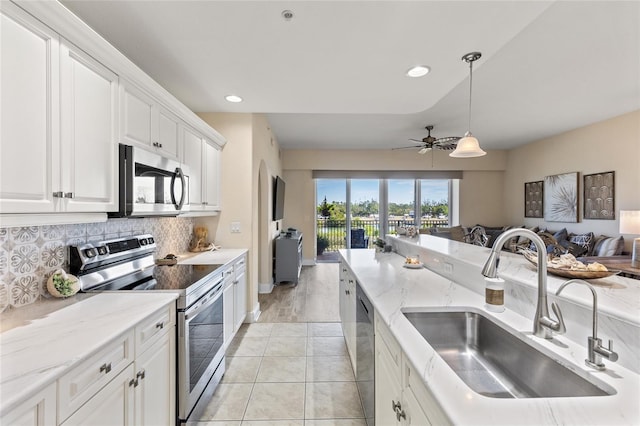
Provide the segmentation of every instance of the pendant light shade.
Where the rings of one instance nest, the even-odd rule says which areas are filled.
[[[482,156],[486,155],[486,152],[480,148],[478,140],[469,132],[466,132],[464,137],[459,140],[456,148],[453,152],[449,154],[451,157],[460,158],[469,158]]]
[[[469,88],[469,99],[468,122],[468,129],[464,137],[459,140],[455,150],[449,154],[451,157],[458,158],[467,158],[478,157],[486,155],[486,152],[480,148],[478,140],[471,134],[471,110],[472,88],[472,72],[473,62],[481,57],[481,52],[472,52],[463,56],[462,59],[469,64],[470,69]]]

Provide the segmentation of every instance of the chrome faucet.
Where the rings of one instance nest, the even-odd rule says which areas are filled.
[[[591,291],[593,298],[593,307],[592,336],[588,338],[588,357],[585,361],[586,365],[598,370],[603,370],[606,368],[602,360],[602,356],[613,362],[618,361],[618,354],[613,351],[613,342],[610,338],[608,348],[602,347],[602,340],[597,337],[597,328],[598,324],[597,309],[597,294],[593,286],[587,282],[577,279],[573,279],[565,282],[560,286],[555,295],[558,295],[562,292],[564,288],[570,284],[574,283],[586,285]]]
[[[556,303],[552,303],[552,308],[558,320],[552,319],[549,314],[547,299],[547,270],[546,247],[541,238],[536,234],[528,229],[520,228],[514,228],[506,231],[499,235],[493,246],[489,257],[483,268],[482,273],[485,277],[494,278],[498,277],[497,271],[500,258],[500,253],[505,242],[516,236],[522,236],[529,239],[535,244],[537,251],[538,298],[537,302],[537,306],[533,322],[533,334],[538,337],[549,339],[553,337],[552,331],[561,334],[567,332],[560,309]]]

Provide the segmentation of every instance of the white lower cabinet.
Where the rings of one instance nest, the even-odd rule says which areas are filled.
[[[48,386],[0,418],[0,425],[25,426],[48,426],[56,423],[56,384],[53,383]]]
[[[110,382],[62,423],[63,426],[82,425],[107,426],[117,426],[134,425],[134,388],[133,377],[135,377],[133,364],[130,364]]]
[[[135,366],[134,392],[135,396],[135,425],[140,426],[171,425],[176,420],[175,404],[175,374],[167,374],[175,370],[175,338],[174,333],[165,333],[163,337],[136,359]]]
[[[375,362],[375,421],[377,425],[386,426],[409,426],[450,425],[450,423],[446,416],[431,394],[424,385],[421,378],[402,352],[399,345],[387,327],[376,315],[375,325],[376,329],[375,344],[376,357]]]
[[[106,345],[93,355],[80,363],[57,380],[1,417],[0,424],[22,426],[78,425],[105,426],[151,426],[175,424],[176,418],[176,365],[175,304],[171,303]]]
[[[346,344],[352,364],[353,371],[357,371],[356,366],[356,355],[355,357],[356,343],[356,280],[348,267],[341,262],[339,274],[339,308],[341,323]]]
[[[246,255],[243,255],[224,271],[225,277],[223,287],[224,287],[223,296],[224,322],[224,342],[226,348],[242,325],[246,317],[247,309],[246,297],[247,296],[246,259]]]

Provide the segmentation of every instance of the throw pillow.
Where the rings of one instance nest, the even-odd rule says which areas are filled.
[[[569,241],[582,247],[585,249],[583,254],[591,253],[592,247],[592,243],[594,239],[594,235],[592,231],[584,234],[573,234],[569,237]]]
[[[451,239],[456,241],[463,242],[465,241],[465,236],[467,233],[465,228],[461,226],[455,226],[451,228],[450,229]]]
[[[599,240],[594,248],[593,252],[594,256],[603,257],[619,255],[622,253],[624,246],[624,239],[621,235],[617,237],[606,237]]]

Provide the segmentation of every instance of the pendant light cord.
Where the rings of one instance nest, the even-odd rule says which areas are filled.
[[[470,72],[470,77],[469,88],[470,86],[469,95],[469,102],[468,127],[468,132],[471,133],[471,116],[472,96],[472,80],[473,64],[473,60],[469,60]]]

